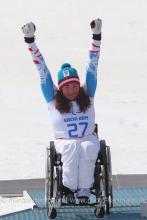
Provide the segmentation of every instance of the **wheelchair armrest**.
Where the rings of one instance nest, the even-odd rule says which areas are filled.
[[[98,125],[99,124],[95,123],[94,133],[98,136]]]

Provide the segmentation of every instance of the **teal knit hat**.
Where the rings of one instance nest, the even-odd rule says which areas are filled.
[[[61,88],[67,84],[72,83],[76,83],[80,85],[80,80],[76,69],[72,67],[71,66],[69,63],[64,63],[61,67],[60,71],[58,73],[58,83],[59,89],[63,89]]]

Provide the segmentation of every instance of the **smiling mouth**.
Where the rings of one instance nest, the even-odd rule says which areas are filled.
[[[71,98],[75,98],[77,96],[75,95],[70,95],[67,97]]]

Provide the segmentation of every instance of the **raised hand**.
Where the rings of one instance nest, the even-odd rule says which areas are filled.
[[[99,18],[98,18],[94,20],[90,23],[91,29],[93,34],[99,35],[101,32],[102,24],[102,20]]]
[[[34,34],[36,30],[35,24],[31,22],[30,22],[26,24],[22,27],[22,33],[23,31],[25,41],[26,43],[30,43],[34,42],[35,38]]]

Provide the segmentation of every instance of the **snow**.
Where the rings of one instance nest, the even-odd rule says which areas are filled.
[[[101,54],[99,65],[99,85],[95,99],[96,119],[99,125],[99,133],[101,139],[106,139],[107,144],[111,146],[112,158],[113,174],[142,174],[146,173],[147,167],[147,150],[146,146],[147,122],[146,118],[147,106],[147,88],[146,84],[147,80],[146,68],[147,46],[147,14],[146,10],[147,4],[146,0],[112,0],[79,0],[68,0],[56,1],[46,0],[42,1],[28,0],[14,0],[12,1],[6,0],[1,3],[0,12],[0,25],[1,29],[0,44],[1,51],[0,56],[1,85],[0,86],[0,180],[36,178],[43,178],[45,175],[45,150],[53,136],[47,106],[44,100],[39,87],[39,78],[26,46],[23,40],[23,36],[21,32],[21,26],[30,21],[34,22],[37,28],[36,41],[52,73],[53,78],[57,83],[56,74],[62,63],[69,62],[78,69],[81,80],[83,80],[87,53],[90,44],[91,34],[89,26],[89,22],[94,18],[99,17],[103,19],[103,34]]]

